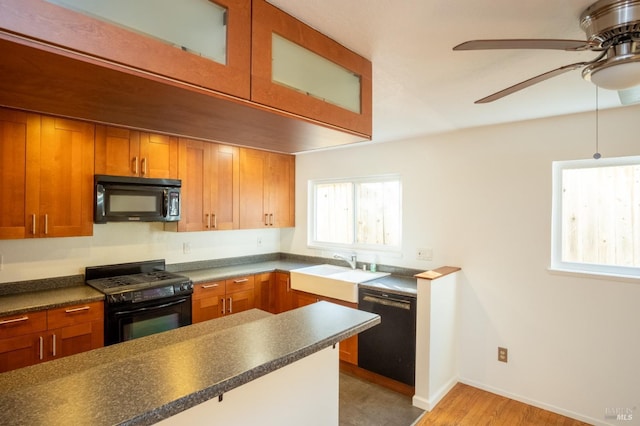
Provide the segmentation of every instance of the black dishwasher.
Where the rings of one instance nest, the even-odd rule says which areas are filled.
[[[416,297],[385,292],[384,290],[374,290],[367,288],[359,288],[359,296],[358,309],[380,315],[381,323],[363,332],[358,335],[358,366],[362,368],[409,385],[415,386],[416,313]]]

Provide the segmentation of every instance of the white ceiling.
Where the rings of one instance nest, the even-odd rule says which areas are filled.
[[[466,40],[504,38],[552,38],[586,40],[586,36],[579,26],[579,16],[594,0],[276,0],[268,1],[373,62],[373,141],[378,142],[401,139],[478,126],[595,110],[596,90],[593,84],[582,79],[579,69],[538,84],[489,104],[475,105],[474,101],[529,78],[561,66],[594,58],[595,53],[535,50],[451,51],[454,46]],[[620,106],[617,92],[598,89],[599,109]]]

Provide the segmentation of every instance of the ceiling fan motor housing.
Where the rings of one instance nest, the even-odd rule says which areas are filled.
[[[587,8],[582,14],[580,18],[580,25],[587,36],[588,40],[599,42],[604,48],[608,48],[607,43],[618,38],[628,36],[635,33],[636,38],[640,32],[640,0],[600,0]]]
[[[599,87],[612,90],[621,90],[640,85],[640,0],[600,0],[587,8],[580,17],[580,26],[585,32],[589,41],[595,42],[600,46],[600,50],[606,51],[606,59],[592,63],[582,70],[582,75],[585,80],[591,81]]]

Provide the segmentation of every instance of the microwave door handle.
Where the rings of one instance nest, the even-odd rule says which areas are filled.
[[[136,309],[127,311],[119,311],[115,313],[115,316],[120,316],[138,313],[141,312],[153,311],[166,308],[172,306],[180,304],[186,302],[187,300],[186,298],[182,298],[182,299],[164,304],[156,306],[149,307]]]
[[[103,223],[106,215],[106,209],[105,202],[106,204],[105,195],[105,190],[104,185],[100,184],[96,184],[96,210],[94,216],[95,222],[99,223]]]
[[[163,192],[163,218],[167,218],[170,206],[169,204],[170,202],[170,192],[168,189],[164,189]]]

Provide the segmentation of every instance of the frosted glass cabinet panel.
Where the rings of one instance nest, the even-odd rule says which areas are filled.
[[[273,61],[272,78],[274,82],[278,83],[357,113],[361,111],[361,102],[360,95],[361,91],[360,76],[280,36],[274,33],[272,37],[272,55]]]
[[[307,118],[313,122],[325,124],[370,139],[372,132],[372,65],[370,61],[354,52],[264,0],[252,0],[251,101]]]
[[[183,50],[208,58],[222,64],[227,64],[227,9],[209,0],[96,0],[47,0],[50,2],[161,40]]]

